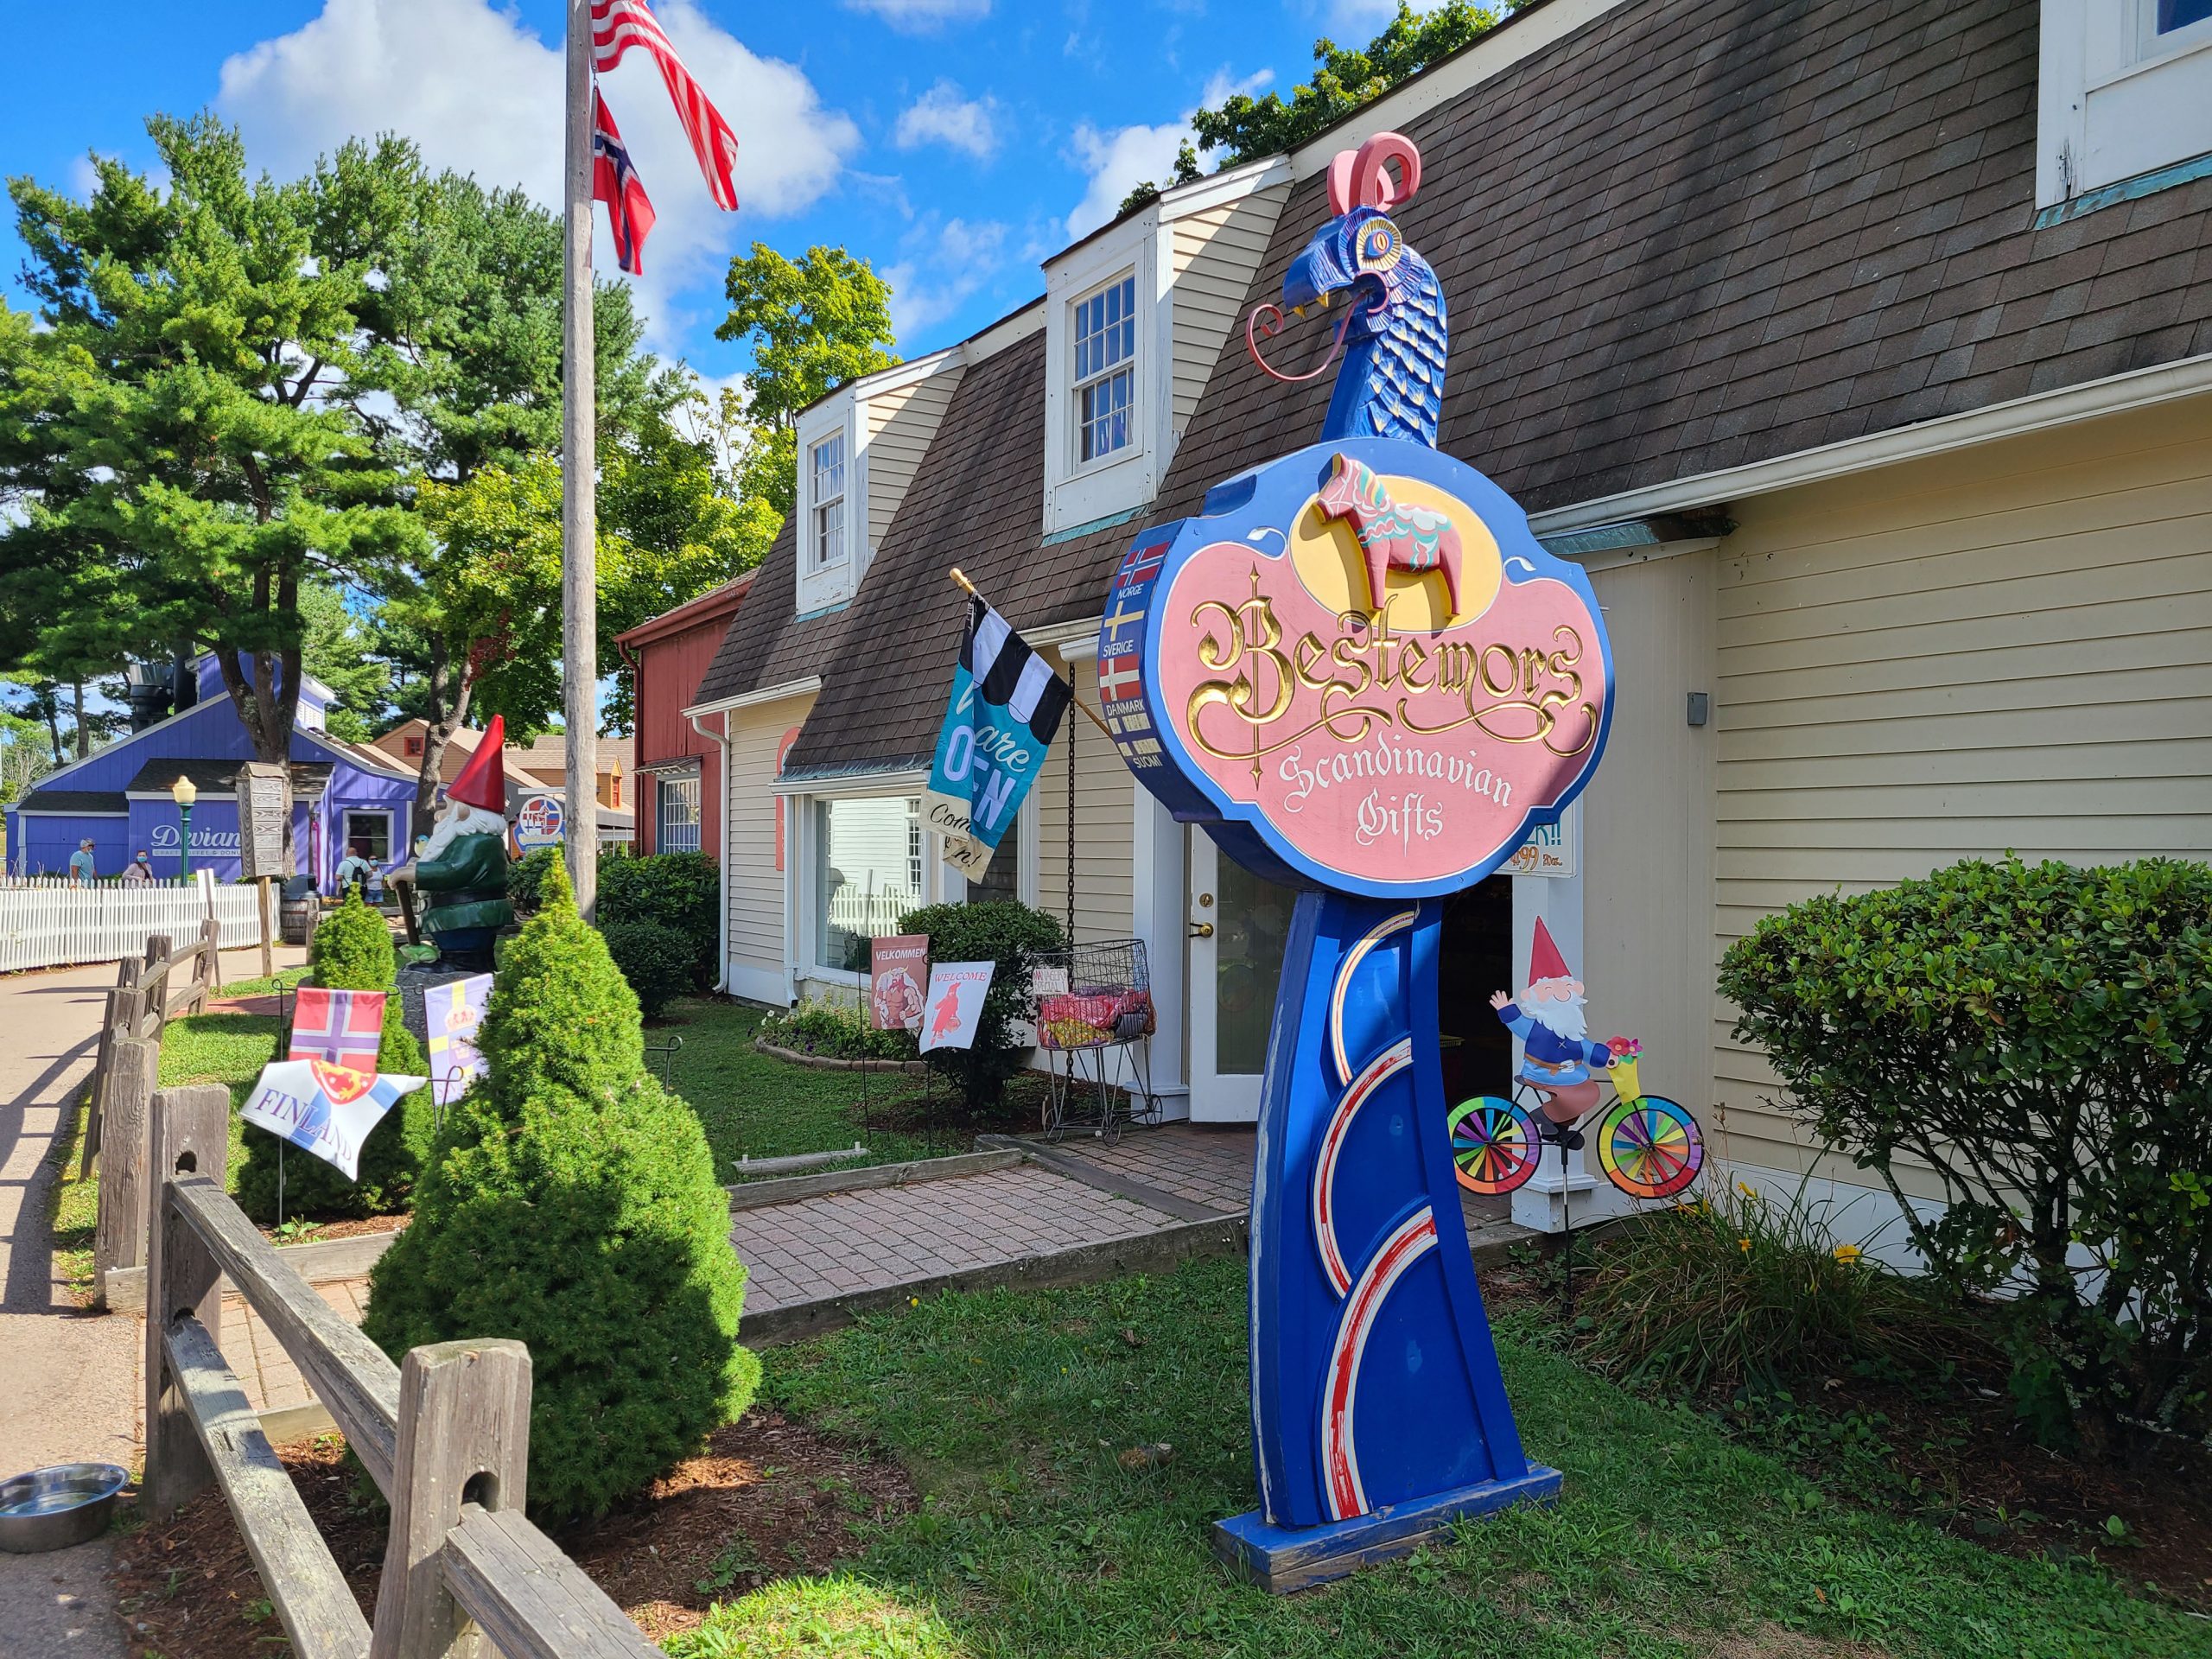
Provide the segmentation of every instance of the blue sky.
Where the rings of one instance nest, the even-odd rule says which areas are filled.
[[[641,288],[651,345],[718,381],[743,372],[743,353],[713,339],[728,257],[757,238],[791,253],[815,243],[842,244],[892,278],[902,353],[910,355],[957,340],[1039,291],[1039,261],[1107,218],[1132,181],[1164,175],[1192,108],[1230,88],[1287,87],[1303,76],[1317,33],[1363,41],[1394,9],[1388,0],[659,0],[657,15],[741,137],[739,214],[715,210],[649,60],[633,52],[603,88],[658,214]],[[143,117],[212,107],[241,128],[255,164],[292,175],[345,137],[394,129],[417,141],[429,161],[552,200],[558,189],[560,5],[556,0],[231,0],[184,7],[168,0],[109,0],[97,28],[43,31],[33,73],[18,74],[0,111],[0,171],[81,189],[88,149],[150,165]],[[0,265],[17,304],[22,250],[10,225],[0,232]],[[597,257],[613,266],[602,213]]]

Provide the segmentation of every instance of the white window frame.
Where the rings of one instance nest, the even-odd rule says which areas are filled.
[[[350,853],[353,819],[380,817],[385,821],[386,851],[383,862],[389,865],[399,858],[398,816],[396,808],[347,807],[340,808],[340,860]]]
[[[1138,399],[1139,361],[1144,352],[1139,321],[1136,271],[1133,264],[1067,303],[1070,315],[1066,370],[1069,377],[1071,454],[1069,460],[1071,476],[1115,463],[1145,442],[1141,410]],[[1084,394],[1117,381],[1126,382],[1127,391],[1121,411],[1127,428],[1123,442],[1086,456],[1083,449],[1095,420],[1085,418]],[[1083,354],[1087,342],[1095,338],[1104,343],[1112,330],[1125,331],[1129,343],[1126,352],[1102,366],[1085,364]],[[1112,312],[1116,294],[1122,296],[1122,315],[1094,330],[1087,329],[1084,311],[1095,303]]]
[[[654,849],[656,853],[675,851],[696,853],[703,850],[702,796],[701,774],[697,769],[660,773],[655,776],[652,808],[653,813]],[[689,785],[691,810],[690,823],[690,844],[675,848],[668,844],[669,821],[664,792],[672,787]]]
[[[2036,206],[2047,211],[2088,196],[2083,209],[2136,194],[2162,181],[2156,176],[2212,156],[2212,18],[2160,35],[2156,28],[2157,0],[2043,0],[2039,76]],[[2103,195],[2141,180],[2138,189]]]
[[[1046,326],[1048,373],[1046,385],[1045,529],[1050,534],[1141,509],[1154,499],[1166,463],[1173,411],[1172,258],[1165,248],[1170,238],[1156,204],[1048,264]],[[1114,284],[1133,277],[1135,306],[1129,442],[1090,461],[1081,461],[1074,332],[1077,306]]]
[[[823,571],[849,559],[854,457],[846,427],[840,427],[810,442],[805,451],[807,512],[805,536],[810,571]],[[819,459],[821,452],[834,444],[839,451],[836,465],[836,487],[834,493],[821,493],[823,467]],[[829,545],[822,515],[831,507],[837,509],[834,546]]]
[[[919,791],[912,784],[872,779],[876,787],[823,793],[797,798],[797,815],[804,831],[804,867],[798,883],[805,902],[804,926],[801,937],[802,978],[856,988],[866,984],[867,970],[847,969],[820,961],[829,921],[823,909],[823,885],[826,874],[822,826],[823,812],[841,802],[870,800],[906,800],[918,819],[921,816]],[[925,881],[914,900],[917,906],[934,902]]]

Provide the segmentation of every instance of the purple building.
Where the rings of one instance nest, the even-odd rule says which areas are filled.
[[[191,815],[191,868],[212,868],[218,880],[236,880],[241,873],[235,774],[254,751],[210,654],[194,664],[199,699],[189,706],[45,776],[25,798],[7,807],[9,867],[17,875],[65,873],[81,839],[92,839],[98,874],[116,875],[139,849],[148,850],[157,877],[180,874],[180,813],[170,791],[179,775],[189,777],[199,793]],[[412,818],[416,778],[378,750],[336,739],[322,728],[331,690],[308,675],[303,679],[289,752],[295,804],[293,829],[298,866],[326,894],[334,891],[334,870],[350,846],[387,870],[407,858],[416,831]]]

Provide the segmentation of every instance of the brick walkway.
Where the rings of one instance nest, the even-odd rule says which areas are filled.
[[[1059,1151],[1092,1165],[1198,1203],[1221,1215],[1241,1215],[1249,1211],[1256,1135],[1250,1126],[1173,1123],[1156,1128],[1128,1130],[1112,1146],[1089,1135],[1071,1134],[1055,1144]]]
[[[315,1404],[315,1398],[296,1366],[271,1331],[243,1298],[226,1295],[222,1305],[221,1348],[250,1402],[258,1412],[301,1411]],[[352,1323],[359,1325],[364,1315],[369,1284],[365,1278],[315,1286],[324,1300]]]

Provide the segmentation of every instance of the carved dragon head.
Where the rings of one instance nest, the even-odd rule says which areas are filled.
[[[1319,227],[1287,267],[1280,304],[1290,315],[1302,317],[1312,307],[1325,310],[1340,302],[1352,306],[1351,332],[1378,333],[1408,276],[1428,271],[1425,263],[1408,246],[1389,210],[1414,195],[1421,180],[1420,154],[1409,140],[1393,131],[1370,137],[1357,149],[1337,154],[1327,174],[1328,195],[1334,217]]]

